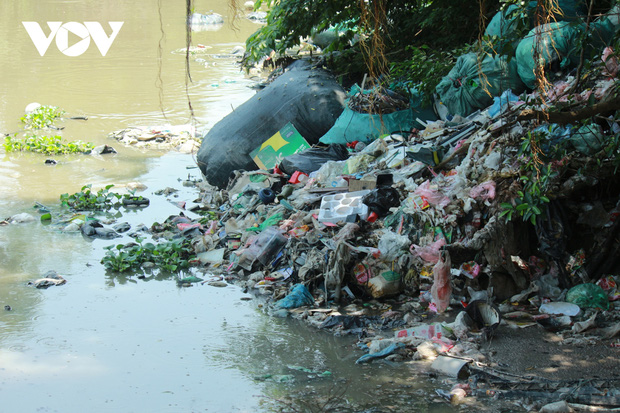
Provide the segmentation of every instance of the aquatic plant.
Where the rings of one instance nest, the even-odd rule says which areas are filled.
[[[122,197],[120,194],[109,191],[115,185],[108,185],[95,193],[91,190],[92,184],[89,184],[82,187],[80,191],[70,195],[67,193],[60,195],[60,200],[62,204],[76,210],[107,210],[113,207],[117,208],[121,205],[119,201]]]
[[[150,262],[160,269],[167,272],[172,273],[188,268],[191,260],[195,258],[192,254],[193,250],[190,239],[177,239],[161,242],[156,244],[149,242],[144,243],[144,238],[137,238],[136,243],[123,244],[113,245],[106,247],[107,251],[101,262],[106,269],[118,272],[123,272],[140,269],[144,263]]]
[[[25,124],[25,129],[40,129],[54,125],[55,120],[63,115],[65,111],[55,106],[43,105],[28,113],[19,119]]]
[[[50,155],[81,153],[89,153],[95,146],[91,143],[87,143],[80,141],[76,141],[64,142],[61,137],[57,135],[51,136],[47,136],[27,135],[24,139],[20,139],[15,135],[14,137],[6,136],[3,145],[7,152],[12,152],[25,151]]]

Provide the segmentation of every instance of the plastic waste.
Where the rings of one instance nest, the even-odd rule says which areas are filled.
[[[362,90],[356,85],[351,89],[345,102],[345,108],[332,127],[320,138],[320,142],[326,144],[340,143],[344,144],[355,141],[367,143],[373,141],[383,134],[390,133],[394,131],[409,130],[416,124],[416,117],[418,117],[410,107],[402,110],[397,110],[390,113],[371,113],[367,110],[362,110],[358,111],[352,108],[351,102],[355,99],[358,94],[368,95],[376,90]],[[416,112],[422,112],[417,107]]]
[[[555,22],[536,27],[529,32],[527,36],[523,38],[517,47],[516,54],[516,58],[519,76],[523,82],[528,88],[533,89],[536,85],[536,78],[535,69],[537,64],[546,67],[552,64],[556,64],[561,68],[568,68],[578,64],[579,51],[576,46],[579,42],[576,41],[579,34],[579,30],[571,24],[567,22]]]
[[[441,238],[436,241],[428,245],[423,247],[413,244],[410,249],[411,255],[418,256],[428,263],[436,264],[439,260],[440,256],[440,248],[447,244],[445,238]]]
[[[432,369],[447,375],[453,377],[461,379],[466,379],[469,375],[467,367],[469,360],[458,359],[451,357],[442,356],[438,356],[434,361],[431,366]]]
[[[321,201],[318,219],[319,222],[328,222],[335,223],[346,220],[348,216],[357,215],[362,219],[367,219],[369,207],[363,203],[364,196],[368,194],[368,190],[361,191],[337,194],[324,196]]]
[[[574,333],[580,333],[589,329],[596,327],[596,317],[598,313],[595,313],[585,321],[575,323],[572,327],[571,331]]]
[[[387,231],[382,235],[380,241],[379,239],[378,247],[381,252],[381,258],[385,261],[392,261],[397,259],[406,250],[410,243],[409,237],[402,235],[397,234],[391,231]]]
[[[425,200],[431,205],[443,208],[451,202],[449,198],[445,195],[441,193],[437,187],[428,180],[420,185],[414,192],[414,194],[420,196]]]
[[[297,308],[303,306],[310,305],[314,305],[314,299],[305,285],[301,284],[297,284],[292,287],[291,292],[287,296],[282,299],[277,301],[275,304],[276,307],[286,309],[290,309]]]
[[[575,149],[586,155],[592,155],[602,149],[605,143],[605,139],[602,130],[601,126],[593,122],[592,124],[583,126],[574,132],[570,140]]]
[[[466,308],[466,312],[478,328],[489,333],[496,329],[501,324],[501,314],[498,308],[494,305],[482,300],[477,300],[469,303]]]
[[[374,298],[378,298],[397,294],[401,291],[402,285],[402,277],[400,274],[393,271],[385,271],[378,276],[371,278],[368,282],[368,288],[371,294]]]
[[[459,268],[459,274],[471,279],[475,279],[480,273],[481,269],[480,265],[474,261],[470,261],[462,264]]]
[[[253,239],[248,247],[235,251],[233,255],[233,259],[240,267],[250,270],[254,262],[258,260],[262,265],[267,265],[287,243],[288,239],[275,227],[267,227]]]
[[[608,310],[610,305],[606,292],[598,285],[589,283],[585,284],[580,284],[571,288],[566,295],[566,301],[578,305],[581,309],[590,308],[599,308],[603,310]]]
[[[484,201],[491,200],[495,198],[495,181],[487,181],[475,186],[471,189],[469,194],[471,198],[479,198]]]
[[[367,354],[359,358],[356,362],[356,364],[360,364],[372,361],[373,359],[382,358],[387,356],[393,353],[397,350],[406,346],[404,343],[397,342],[392,344],[381,351],[375,353]]]
[[[268,188],[264,188],[259,191],[258,196],[261,202],[265,204],[267,204],[272,203],[275,199],[276,195],[274,191],[272,189]]]
[[[452,291],[452,287],[450,281],[450,276],[451,260],[448,251],[443,250],[440,254],[439,260],[433,269],[434,281],[431,288],[432,304],[436,305],[437,312],[442,313],[448,308]]]
[[[384,187],[380,188],[376,188],[362,198],[362,202],[367,205],[371,213],[375,213],[379,217],[384,217],[389,213],[389,209],[400,205],[400,199],[398,191],[396,189],[389,187]]]
[[[451,335],[451,331],[442,324],[443,323],[436,323],[426,324],[407,329],[399,330],[395,332],[395,337],[398,338],[409,337],[413,337],[427,339],[442,339],[446,337]]]
[[[319,170],[327,161],[340,161],[345,160],[350,156],[346,146],[341,144],[334,144],[326,148],[311,148],[295,154],[283,158],[279,165],[282,172],[291,175],[297,171],[300,171],[307,174]]]
[[[66,280],[55,271],[51,270],[42,275],[42,278],[37,279],[33,281],[28,282],[28,285],[34,286],[36,288],[41,289],[45,289],[51,286],[57,286],[65,284]]]
[[[575,316],[579,314],[580,310],[579,306],[575,304],[566,302],[547,302],[549,303],[544,303],[540,306],[539,311],[541,313],[555,315],[560,315]]]
[[[242,169],[247,170],[256,170],[257,166],[249,154],[290,122],[304,139],[312,146],[331,127],[342,110],[345,93],[332,75],[323,70],[314,68],[308,63],[300,60],[288,66],[285,76],[279,76],[269,85],[213,126],[204,137],[196,161],[208,182],[221,188],[226,186],[233,171]],[[267,118],[270,121],[259,121]]]
[[[517,65],[515,61],[504,56],[497,56],[485,55],[481,60],[476,53],[469,53],[459,57],[451,71],[441,81],[435,89],[441,101],[449,110],[451,114],[456,115],[467,116],[479,109],[486,109],[493,101],[493,96],[499,96],[506,88],[518,93],[525,89],[517,71]]]
[[[499,114],[505,112],[510,106],[510,102],[519,102],[519,97],[512,92],[512,90],[508,89],[503,92],[501,96],[493,98],[493,105],[488,108],[488,114],[493,118]]]

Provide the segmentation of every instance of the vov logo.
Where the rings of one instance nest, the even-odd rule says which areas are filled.
[[[108,51],[120,30],[124,22],[108,22],[112,32],[108,37],[101,24],[97,22],[86,22],[82,23],[74,22],[47,22],[50,31],[49,35],[45,35],[40,25],[36,22],[22,22],[40,55],[44,56],[55,36],[56,44],[59,50],[66,56],[80,56],[89,48],[91,37],[103,57]],[[69,32],[70,32],[82,39],[69,46]]]

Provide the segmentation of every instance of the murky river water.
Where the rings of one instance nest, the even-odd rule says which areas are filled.
[[[198,412],[267,411],[270,400],[301,391],[317,395],[344,388],[343,379],[348,379],[346,398],[381,412],[398,399],[416,411],[444,411],[450,409],[419,396],[419,388],[429,389],[417,380],[409,367],[380,364],[358,367],[353,361],[362,354],[350,340],[315,332],[291,320],[269,318],[254,302],[240,300],[245,295],[236,287],[219,288],[200,286],[179,289],[172,280],[146,281],[108,275],[99,262],[109,241],[88,241],[78,234],[62,233],[37,222],[0,227],[0,411],[23,412],[46,411]],[[119,154],[104,156],[58,156],[58,166],[44,166],[45,155],[0,153],[0,218],[31,211],[37,201],[59,212],[59,194],[75,192],[85,184],[102,185],[140,181],[149,187],[144,193],[153,203],[143,213],[124,212],[121,219],[133,225],[161,221],[179,209],[152,192],[169,186],[181,188],[177,178],[198,177],[191,155],[136,150],[108,141],[107,133],[132,125],[181,124],[188,120],[184,56],[173,52],[184,47],[184,1],[0,1],[0,133],[18,132],[25,106],[32,101],[59,106],[70,115],[85,115],[89,121],[66,120],[63,138],[113,144]],[[259,26],[240,18],[236,31],[226,24],[218,30],[194,33],[194,43],[208,46],[208,53],[190,63],[194,82],[189,89],[199,128],[208,128],[254,93],[233,59],[215,56],[229,52]],[[108,20],[125,22],[105,58],[92,43],[82,56],[66,57],[52,42],[44,57],[38,54],[21,21],[36,21],[49,33],[46,21],[100,21],[109,35]],[[39,291],[25,284],[49,270],[56,270],[68,280],[66,285]],[[230,17],[225,1],[196,1],[196,12],[214,11]],[[286,383],[256,381],[255,377],[267,374],[294,374],[295,381]],[[320,378],[288,369],[289,364],[332,373],[329,377]],[[181,191],[179,199],[192,199],[193,193]],[[1,309],[10,304],[12,312]]]

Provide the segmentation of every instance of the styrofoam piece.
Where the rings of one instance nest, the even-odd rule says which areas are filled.
[[[350,215],[358,214],[361,219],[366,219],[368,216],[368,206],[362,203],[362,197],[370,192],[370,190],[361,190],[363,191],[350,192],[324,196],[322,199],[318,219],[319,222],[329,222],[334,223],[345,220]]]

